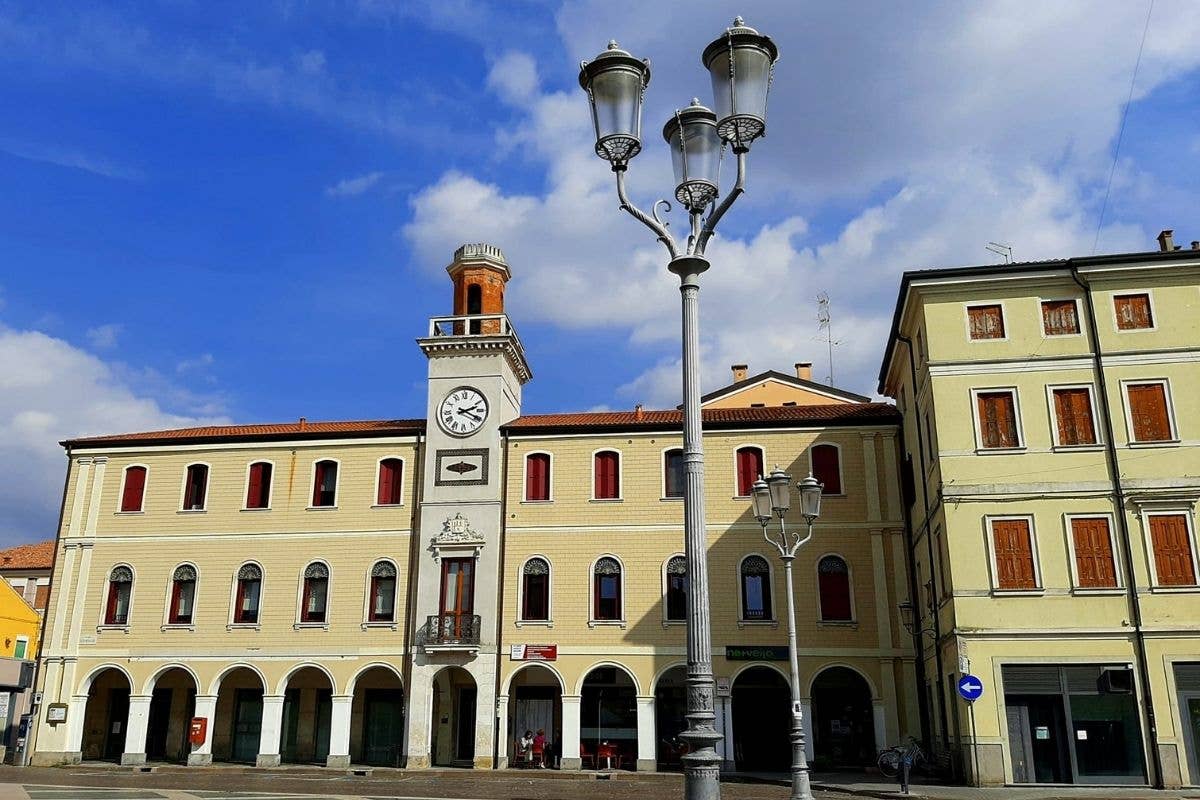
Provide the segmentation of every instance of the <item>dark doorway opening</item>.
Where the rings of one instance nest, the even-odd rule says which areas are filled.
[[[812,683],[812,708],[815,758],[823,760],[833,767],[849,767],[868,766],[874,763],[876,754],[872,700],[869,686],[861,675],[847,667],[831,667],[822,671]]]
[[[787,681],[774,669],[767,667],[751,667],[738,675],[732,687],[731,699],[735,762],[739,770],[784,772],[790,769],[791,692]]]

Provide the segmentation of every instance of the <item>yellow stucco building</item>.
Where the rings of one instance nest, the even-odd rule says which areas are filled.
[[[922,629],[920,659],[936,742],[943,751],[961,747],[962,767],[978,784],[1059,783],[1186,785],[1200,784],[1200,578],[1194,509],[1200,496],[1200,315],[1200,250],[1176,250],[1164,231],[1159,252],[905,273],[878,390],[895,400],[904,418],[902,449],[912,524],[911,557],[916,573],[915,627]],[[955,688],[963,673],[978,677],[984,694],[969,707]]]
[[[502,302],[509,268],[494,246],[466,245],[447,268],[454,284],[453,316],[431,319],[417,342],[430,361],[425,419],[252,425],[113,435],[67,442],[69,467],[42,661],[34,763],[67,763],[83,760],[210,762],[498,766],[520,759],[515,744],[526,730],[545,730],[545,762],[567,768],[664,769],[679,765],[685,649],[683,615],[689,583],[682,553],[681,415],[677,410],[523,415],[520,400],[533,374]],[[790,720],[782,568],[750,512],[749,483],[777,464],[797,478],[812,472],[826,485],[822,516],[796,563],[800,666],[811,757],[820,765],[872,763],[876,751],[920,730],[915,654],[895,609],[910,597],[898,452],[900,420],[894,406],[814,383],[803,363],[795,373],[742,374],[704,400],[709,554],[720,753],[728,769],[787,769]]]

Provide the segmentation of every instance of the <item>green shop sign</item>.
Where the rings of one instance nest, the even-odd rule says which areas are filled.
[[[725,650],[725,658],[730,661],[787,661],[789,657],[788,648],[784,646],[727,646]]]

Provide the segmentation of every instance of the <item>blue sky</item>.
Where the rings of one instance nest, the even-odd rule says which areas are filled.
[[[738,13],[776,39],[783,54],[773,90],[769,134],[751,155],[750,192],[723,222],[703,296],[705,389],[721,385],[736,360],[757,371],[809,360],[828,373],[815,321],[815,294],[829,292],[835,315],[837,383],[870,395],[898,277],[905,268],[990,262],[987,240],[1011,243],[1019,260],[1090,253],[1148,3],[821,4],[774,0],[743,7],[727,3],[541,2],[201,2],[40,4],[0,2],[0,205],[0,457],[32,468],[0,491],[0,543],[52,536],[64,465],[56,441],[67,436],[192,424],[196,421],[406,417],[423,413],[425,362],[414,343],[429,316],[450,311],[444,266],[462,241],[492,241],[506,250],[514,276],[508,302],[537,376],[524,397],[529,413],[678,402],[678,293],[654,241],[617,209],[609,172],[593,154],[577,69],[612,37],[655,66],[646,100],[645,149],[629,173],[635,196],[644,205],[673,192],[660,124],[674,108],[710,92],[698,53]],[[1200,175],[1200,20],[1186,1],[1156,2],[1098,250],[1149,250],[1160,227],[1175,227],[1180,242],[1200,237],[1195,186]]]

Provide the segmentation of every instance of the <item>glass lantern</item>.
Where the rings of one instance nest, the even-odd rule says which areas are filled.
[[[800,498],[801,513],[810,525],[820,515],[820,507],[824,485],[816,479],[811,474],[796,483]]]
[[[649,61],[636,59],[617,45],[616,41],[610,41],[606,50],[590,62],[581,62],[579,83],[589,96],[596,139],[596,154],[613,164],[614,170],[621,169],[640,152],[641,120],[643,92],[650,79]]]
[[[677,184],[675,196],[691,213],[700,213],[718,195],[718,174],[722,142],[717,133],[716,116],[711,110],[701,105],[698,99],[693,99],[688,108],[677,111],[664,127],[663,136],[671,148],[675,177]]]
[[[712,42],[703,52],[702,61],[711,76],[716,114],[718,119],[717,129],[722,139],[732,145],[735,152],[746,152],[753,140],[765,134],[765,122],[768,96],[774,64],[778,58],[778,49],[771,39],[744,24],[742,18],[738,17],[724,35]]]

